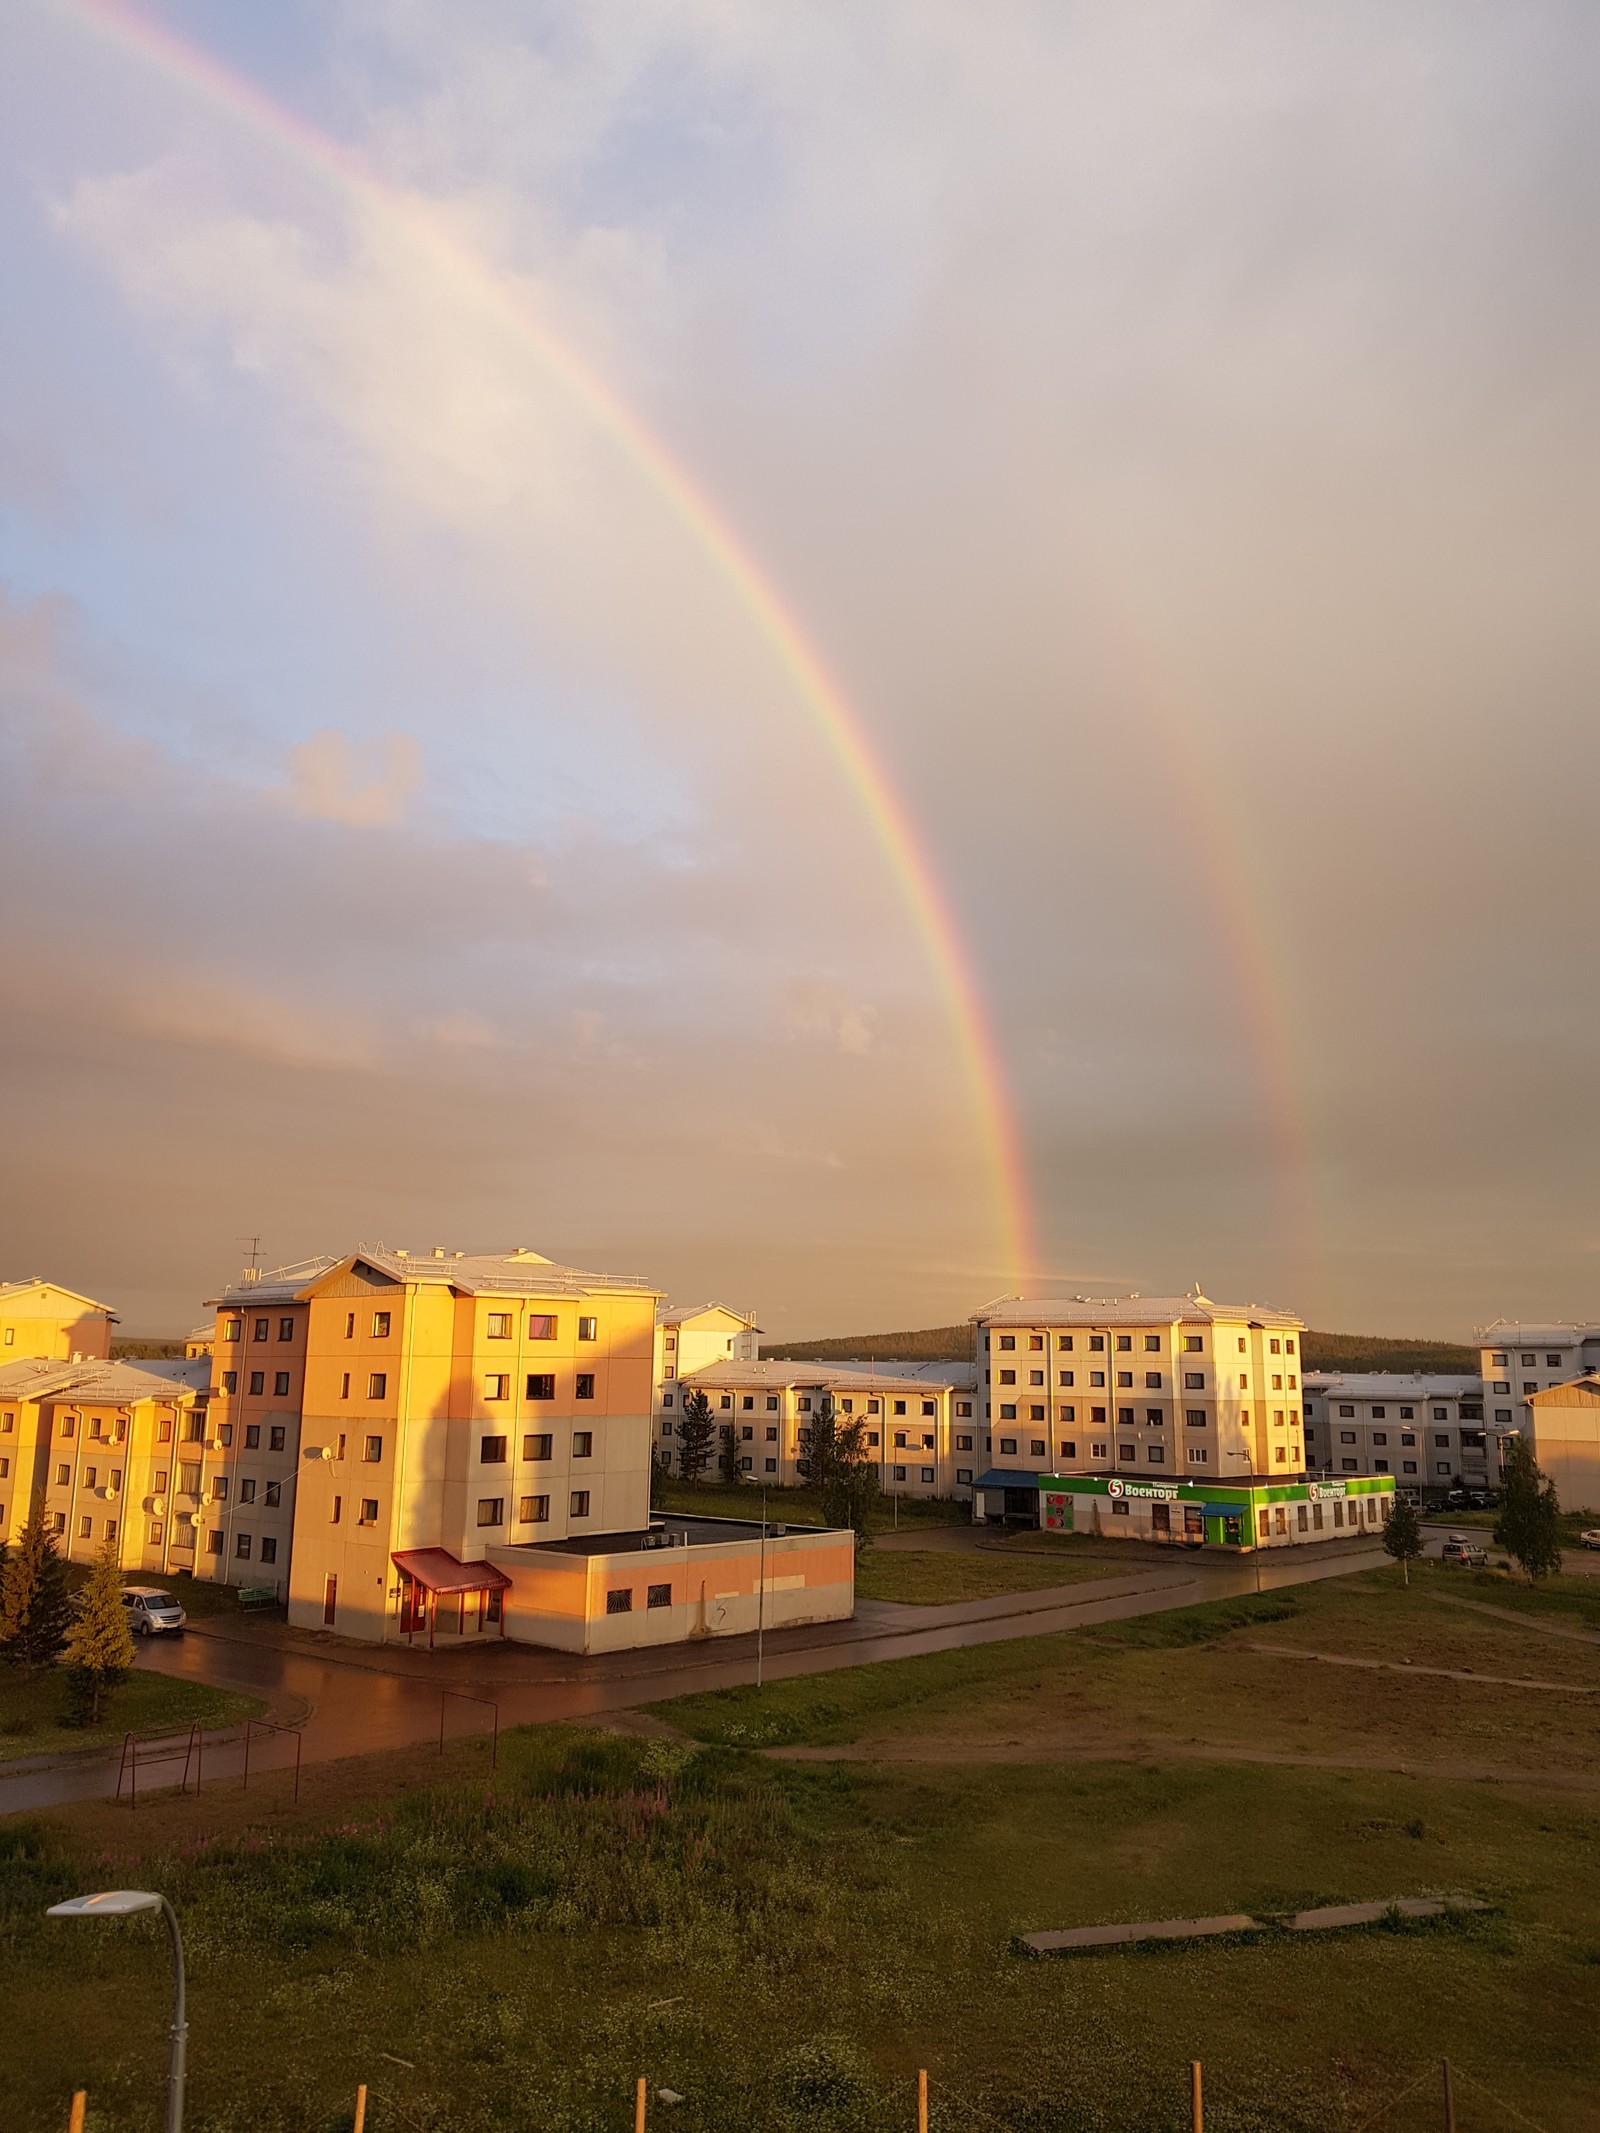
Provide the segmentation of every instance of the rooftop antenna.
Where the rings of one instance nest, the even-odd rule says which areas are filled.
[[[261,1241],[260,1235],[239,1240],[249,1245],[249,1258],[242,1272],[242,1280],[248,1283],[255,1283],[260,1279]]]

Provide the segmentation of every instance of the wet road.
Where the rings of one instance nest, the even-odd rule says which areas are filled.
[[[438,1741],[443,1689],[494,1698],[500,1726],[597,1718],[679,1695],[748,1683],[756,1677],[754,1635],[588,1658],[499,1642],[429,1656],[391,1647],[302,1649],[294,1638],[274,1642],[270,1630],[200,1627],[141,1652],[140,1665],[260,1697],[274,1717],[299,1721],[304,1764]],[[764,1639],[763,1678],[777,1680],[1123,1619],[1256,1591],[1256,1565],[1185,1556],[1124,1571],[1107,1561],[1105,1579],[937,1608],[861,1600],[853,1621],[774,1631]],[[0,1776],[0,1814],[27,1811],[115,1791],[118,1761],[111,1757]],[[1263,1591],[1346,1574],[1386,1562],[1378,1548],[1259,1558]],[[219,1739],[205,1747],[205,1780],[243,1771],[243,1743]],[[488,1729],[492,1714],[481,1704],[450,1698],[445,1721],[450,1735]],[[291,1740],[258,1734],[251,1750],[252,1774],[293,1762]],[[144,1767],[140,1789],[178,1783],[182,1757]]]

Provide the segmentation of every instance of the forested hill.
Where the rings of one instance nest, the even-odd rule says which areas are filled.
[[[1414,1338],[1307,1331],[1302,1338],[1303,1368],[1308,1371],[1375,1371],[1477,1374],[1478,1350],[1468,1346]],[[894,1332],[796,1341],[762,1348],[763,1356],[770,1359],[833,1361],[972,1361],[974,1331],[968,1324]]]

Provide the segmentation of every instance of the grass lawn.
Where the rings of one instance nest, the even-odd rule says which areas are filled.
[[[759,1520],[762,1490],[750,1484],[732,1486],[709,1477],[694,1488],[657,1470],[652,1483],[652,1509],[680,1515],[735,1517]],[[870,1530],[876,1532],[969,1523],[972,1508],[965,1502],[904,1496],[897,1500],[881,1497],[874,1511]],[[768,1520],[793,1524],[823,1524],[820,1492],[798,1487],[766,1490]]]
[[[1550,2133],[1592,2127],[1600,2055],[1600,1828],[1593,1801],[1528,1789],[1432,1784],[1387,1774],[1163,1765],[1154,1757],[1099,1767],[847,1769],[551,1730],[507,1734],[492,1783],[481,1744],[461,1744],[442,1767],[405,1755],[317,1770],[304,1809],[220,1783],[200,1800],[163,1796],[131,1816],[100,1802],[0,1828],[0,1929],[7,1961],[7,2051],[0,2063],[0,2120],[16,2133],[59,2133],[72,2087],[88,2087],[92,2133],[155,2133],[167,2011],[166,1950],[152,1925],[48,1923],[45,1904],[90,1885],[156,1885],[177,1902],[190,1954],[190,2133],[332,2133],[347,2127],[356,2083],[371,2084],[371,2133],[629,2133],[634,2076],[684,2095],[670,2122],[687,2133],[901,2133],[914,2122],[915,2068],[930,2068],[934,2133],[1174,2133],[1187,2124],[1187,2061],[1204,2060],[1211,2133],[1354,2133],[1444,2053],[1458,2064],[1461,2133],[1508,2124],[1468,2086],[1476,2078]],[[1475,1892],[1495,1907],[1478,1918],[1320,1938],[1292,1936],[1038,1963],[1013,1952],[1017,1932],[1104,1919],[1301,1905],[1433,1890]],[[1439,2123],[1432,2090],[1381,2120],[1394,2133]]]
[[[1026,1561],[987,1552],[869,1548],[857,1564],[856,1596],[869,1599],[935,1605],[1056,1587],[1087,1579],[1105,1579],[1115,1574],[1115,1565],[1104,1562]]]
[[[185,1729],[197,1719],[207,1727],[238,1723],[266,1708],[258,1699],[153,1672],[134,1671],[110,1697],[99,1726],[87,1730],[60,1724],[66,1701],[65,1675],[58,1669],[39,1672],[30,1682],[9,1670],[0,1671],[0,1762],[35,1756],[66,1754],[120,1743],[128,1730],[144,1737]]]
[[[1389,1569],[1066,1632],[750,1687],[708,1692],[657,1707],[660,1714],[696,1738],[751,1746],[862,1743],[970,1758],[991,1747],[1061,1756],[1127,1747],[1132,1752],[1264,1749],[1279,1754],[1526,1771],[1599,1772],[1600,1694],[1563,1693],[1600,1690],[1600,1647],[1553,1638],[1439,1600],[1480,1595],[1470,1575],[1414,1564],[1409,1591]],[[1557,1684],[1553,1690],[1509,1688],[1412,1671],[1426,1666]],[[1380,1671],[1320,1665],[1316,1654],[1395,1662]],[[1483,1597],[1498,1603],[1504,1582],[1486,1578]]]

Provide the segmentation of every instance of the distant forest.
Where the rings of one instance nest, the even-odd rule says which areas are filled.
[[[1304,1370],[1427,1372],[1477,1375],[1479,1364],[1477,1349],[1452,1343],[1399,1337],[1307,1331],[1301,1340]],[[764,1347],[761,1354],[768,1359],[834,1361],[973,1361],[973,1330],[969,1324],[888,1333],[818,1339]]]
[[[112,1341],[111,1352],[113,1359],[138,1360],[181,1359],[185,1356],[185,1339],[132,1338]]]

